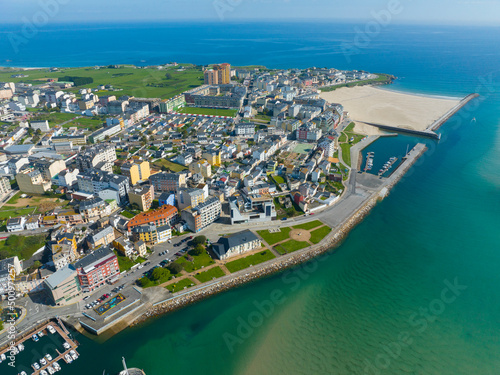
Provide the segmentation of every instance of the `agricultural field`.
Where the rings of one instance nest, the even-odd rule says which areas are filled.
[[[27,72],[14,69],[0,69],[0,81],[15,82],[23,82],[35,84],[46,82],[49,78],[56,79],[67,76],[80,77],[93,77],[93,83],[71,88],[63,91],[77,92],[81,88],[95,88],[99,85],[111,85],[120,91],[101,91],[96,93],[100,95],[128,95],[138,97],[157,98],[170,98],[187,90],[203,84],[204,80],[202,69],[189,64],[182,64],[186,69],[178,72],[179,67],[171,67],[159,70],[155,68],[137,68],[133,66],[121,66],[117,69],[108,67],[99,69],[93,67],[71,68],[62,68],[56,72],[50,72],[46,69],[31,70]],[[18,73],[27,74],[29,78],[11,78],[11,75]]]

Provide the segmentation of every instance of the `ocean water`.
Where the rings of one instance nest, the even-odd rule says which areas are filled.
[[[356,35],[354,24],[243,24],[218,23],[209,25],[121,25],[117,28],[76,25],[61,32],[54,26],[39,34],[15,55],[0,38],[0,58],[18,66],[71,66],[129,62],[150,64],[175,60],[198,63],[226,61],[236,65],[263,64],[273,67],[329,66],[392,73],[399,77],[391,89],[437,95],[458,96],[477,91],[482,96],[470,103],[438,131],[443,135],[440,141],[426,140],[429,150],[390,193],[335,251],[292,270],[257,281],[124,331],[104,342],[95,342],[79,334],[81,359],[64,369],[63,374],[116,374],[120,369],[122,355],[130,366],[142,367],[148,375],[175,374],[331,374],[493,375],[500,373],[500,234],[500,76],[499,30],[485,28],[389,26],[348,60],[340,49]],[[381,140],[371,146],[378,154],[390,156],[403,153],[417,138],[401,136]],[[88,38],[100,42],[82,44]],[[0,368],[1,373],[9,374],[8,369]]]

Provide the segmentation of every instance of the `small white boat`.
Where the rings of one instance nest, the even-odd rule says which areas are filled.
[[[48,366],[46,370],[47,370],[50,375],[54,374],[56,372],[52,366]]]
[[[72,363],[73,361],[70,355],[68,354],[67,354],[63,357],[66,359],[67,363]]]
[[[73,350],[72,350],[69,352],[73,360],[76,360],[78,357],[75,351]]]
[[[60,371],[61,369],[61,368],[57,361],[52,364],[53,367],[56,371]]]
[[[35,335],[32,335],[32,338],[34,342],[38,342],[39,340],[39,336],[38,338],[37,334],[33,334]]]
[[[23,351],[25,348],[23,344],[21,342],[17,347],[19,351]]]
[[[50,354],[46,354],[45,356],[46,360],[50,362],[51,360],[52,362],[52,356]]]
[[[39,361],[42,366],[45,366],[47,364],[47,360],[46,362],[45,358],[41,358],[40,361]]]
[[[48,331],[52,334],[56,333],[56,331],[52,325],[48,325],[47,328]]]
[[[39,337],[43,337],[45,335],[43,331],[40,331],[38,334]]]
[[[24,371],[22,371],[18,374],[21,375],[26,375],[28,374]]]
[[[63,345],[63,347],[67,350],[71,348],[70,344],[66,342],[64,342]]]
[[[3,361],[7,360],[6,359],[6,356],[3,352],[0,356],[0,360]]]
[[[47,371],[45,370],[41,370],[40,373],[40,375],[48,375]]]

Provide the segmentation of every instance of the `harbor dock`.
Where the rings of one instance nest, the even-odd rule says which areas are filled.
[[[69,331],[65,328],[63,323],[58,318],[58,322],[54,322],[50,321],[24,334],[22,338],[15,342],[15,345],[23,344],[26,341],[32,339],[33,335],[42,332],[45,334],[50,334],[47,328],[48,326],[52,326],[56,332],[53,334],[59,334],[70,346],[70,348],[62,352],[56,349],[58,355],[50,361],[47,361],[47,364],[40,367],[38,370],[31,364],[33,371],[32,375],[38,375],[43,370],[44,370],[50,366],[55,362],[62,360],[66,363],[68,363],[65,357],[65,355],[69,354],[72,349],[79,356],[76,350],[78,346],[78,342],[70,337]],[[0,352],[0,355],[4,354],[8,355],[9,350],[10,352],[10,346]]]

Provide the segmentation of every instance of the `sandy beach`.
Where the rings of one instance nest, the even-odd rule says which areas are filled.
[[[426,130],[431,124],[459,103],[461,99],[450,99],[430,97],[401,93],[369,86],[359,86],[351,88],[341,88],[334,91],[321,93],[321,97],[329,102],[342,104],[352,120],[356,123],[355,131],[361,134],[372,135],[382,134],[379,129],[363,123],[368,122],[422,131]]]

